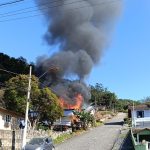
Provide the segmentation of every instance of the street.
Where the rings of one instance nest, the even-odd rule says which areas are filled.
[[[74,137],[65,142],[61,144],[56,146],[56,150],[111,150],[115,141],[117,138],[119,133],[122,126],[122,122],[125,115],[124,113],[120,113],[110,121],[105,124],[105,125],[95,128],[92,129],[86,133],[79,136]]]

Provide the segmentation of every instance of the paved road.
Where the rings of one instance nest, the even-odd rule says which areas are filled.
[[[121,113],[120,113],[110,121],[103,126],[102,126],[92,129],[88,132],[79,136],[77,136],[57,146],[56,145],[56,150],[111,150],[115,141],[116,140],[122,126],[121,121],[122,123],[124,116],[125,118],[125,114]]]

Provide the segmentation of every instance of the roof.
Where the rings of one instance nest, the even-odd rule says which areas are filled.
[[[10,115],[14,117],[19,117],[24,118],[25,116],[16,112],[9,110],[8,110],[4,108],[0,107],[0,112],[2,112]]]
[[[138,105],[134,106],[134,110],[150,110],[150,105],[146,104],[141,104],[143,105]],[[128,109],[133,110],[133,106],[129,106]]]
[[[132,129],[133,133],[135,134],[148,130],[146,131],[150,131],[150,128],[138,129],[140,128],[136,129],[138,128],[136,128]]]
[[[74,115],[73,112],[73,110],[64,110],[64,116],[70,116]]]

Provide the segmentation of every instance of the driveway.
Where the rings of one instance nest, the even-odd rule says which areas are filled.
[[[124,113],[120,113],[110,121],[105,124],[105,125],[95,128],[92,129],[86,133],[72,138],[59,145],[56,146],[56,150],[111,150],[115,141],[117,138],[119,133],[122,126],[122,122],[125,115]]]

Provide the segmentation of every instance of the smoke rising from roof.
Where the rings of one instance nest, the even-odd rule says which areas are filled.
[[[55,53],[49,57],[39,57],[37,61],[37,68],[40,68],[43,72],[47,70],[52,66],[56,66],[60,68],[59,76],[62,78],[67,75],[76,75],[80,79],[84,79],[92,70],[93,66],[99,63],[103,54],[105,48],[109,39],[108,36],[113,26],[114,22],[120,11],[121,1],[119,0],[55,0],[57,1],[51,0],[38,0],[37,4],[38,4],[39,8],[45,16],[48,26],[48,28],[44,38],[49,45],[53,45],[58,44],[59,46],[59,51]],[[81,83],[75,85],[76,89],[80,89]],[[85,85],[81,87],[84,89]],[[61,86],[57,86],[53,89],[57,89],[55,88]],[[60,90],[57,88],[58,92]]]

